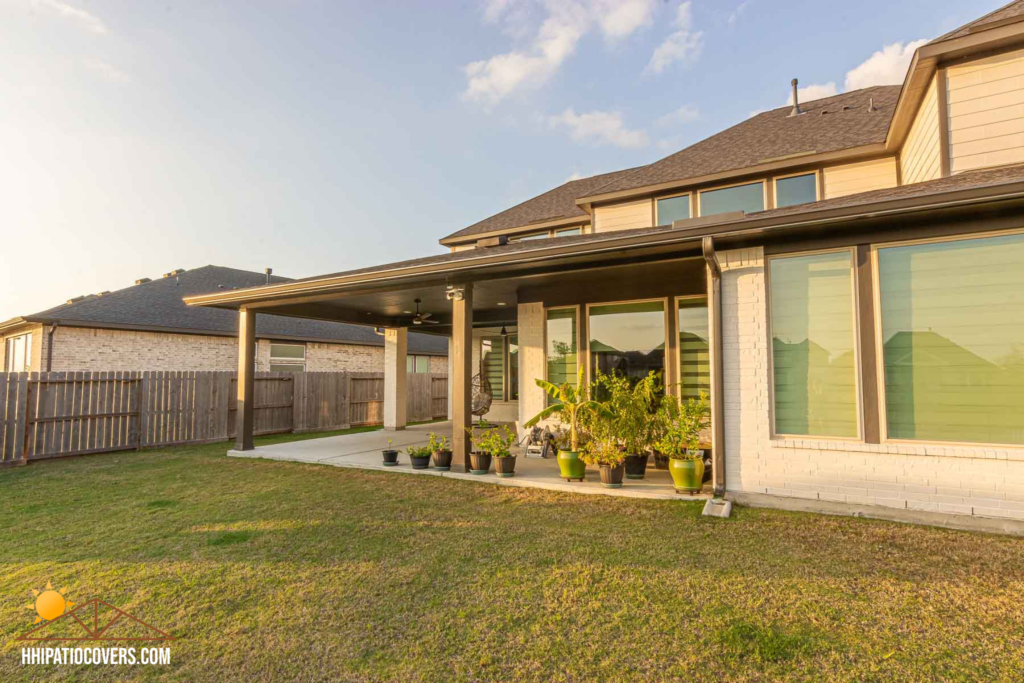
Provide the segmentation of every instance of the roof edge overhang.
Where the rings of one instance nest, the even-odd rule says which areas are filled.
[[[512,236],[546,229],[587,224],[591,221],[589,216],[573,216],[539,221],[521,226],[459,236],[459,233],[454,233],[438,241],[443,246],[452,246],[470,244],[475,244],[478,240],[493,236],[504,235]]]
[[[32,316],[19,316],[0,323],[0,333],[4,333],[27,325],[38,324],[45,321],[45,320]]]
[[[395,267],[368,273],[345,274],[289,283],[189,297],[184,300],[189,305],[238,309],[250,304],[285,301],[291,298],[314,295],[355,293],[380,287],[419,283],[428,280],[436,284],[442,284],[461,276],[467,279],[482,278],[491,270],[497,273],[512,265],[527,265],[567,258],[592,256],[636,248],[693,246],[698,250],[703,236],[745,238],[784,229],[813,228],[832,223],[955,208],[975,204],[1024,199],[1024,180],[992,186],[965,189],[835,208],[826,208],[779,216],[750,217],[738,220],[728,214],[721,222],[696,225],[683,222],[676,227],[637,235],[609,232],[606,238],[565,245],[545,246],[520,252],[485,254],[467,253],[464,259],[427,264]]]
[[[761,163],[757,165],[710,174],[665,182],[632,189],[586,196],[577,199],[575,204],[590,214],[594,205],[609,202],[648,196],[667,191],[671,191],[772,172],[836,161],[851,161],[864,159],[885,154],[887,150],[883,142],[821,153],[815,152],[791,155]]]
[[[978,56],[978,53],[998,50],[1015,45],[1024,44],[1024,17],[1016,17],[1007,23],[977,31],[964,36],[922,46],[915,53],[908,70],[886,138],[885,146],[888,151],[895,153],[902,145],[909,132],[920,105],[935,73],[942,64],[970,56]]]

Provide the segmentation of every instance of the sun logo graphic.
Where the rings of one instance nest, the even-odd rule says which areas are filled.
[[[36,601],[26,607],[30,609],[34,609],[37,614],[34,624],[44,620],[51,621],[61,616],[76,603],[68,602],[64,595],[67,591],[67,587],[55,590],[49,581],[44,590],[31,589]]]

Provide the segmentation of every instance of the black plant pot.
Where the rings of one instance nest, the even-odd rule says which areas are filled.
[[[494,463],[496,475],[499,477],[505,478],[514,476],[516,461],[516,456],[512,456],[508,457],[494,458]]]
[[[442,451],[433,452],[434,466],[436,470],[443,471],[449,471],[451,467],[452,457],[452,453],[449,449]]]
[[[398,464],[398,457],[399,451],[391,449],[387,449],[382,451],[383,459],[383,466],[394,466]]]
[[[424,456],[410,456],[410,460],[412,465],[412,468],[418,470],[427,469],[429,466],[431,458],[429,454]]]
[[[621,464],[613,466],[602,464],[600,467],[600,475],[602,486],[609,488],[620,488],[623,484],[623,479],[625,472],[625,465]]]
[[[487,474],[491,466],[492,456],[490,453],[470,453],[470,473],[480,475]]]
[[[668,456],[663,455],[656,451],[654,452],[655,468],[657,470],[669,470],[669,460]]]
[[[625,477],[631,479],[644,479],[649,457],[647,453],[639,455],[627,455],[625,459]]]

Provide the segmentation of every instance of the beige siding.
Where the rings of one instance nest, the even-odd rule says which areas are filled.
[[[625,202],[594,208],[594,232],[604,232],[652,227],[653,223],[653,204],[651,199]]]
[[[955,173],[978,168],[1024,162],[1024,50],[1009,53],[992,56],[949,68],[947,74],[951,162],[951,171]]]
[[[897,172],[895,156],[887,158],[828,167],[824,169],[825,198],[827,199],[876,190],[897,187]]]
[[[471,243],[473,244],[468,244],[454,245],[450,247],[450,252],[456,252],[470,250],[475,248],[475,243]]]
[[[909,184],[935,179],[941,176],[939,115],[938,110],[938,77],[935,76],[925,95],[900,154],[902,183]]]

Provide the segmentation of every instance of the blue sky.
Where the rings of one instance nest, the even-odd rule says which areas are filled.
[[[210,263],[299,277],[438,253],[437,239],[577,176],[585,176],[651,162],[762,110],[785,105],[792,76],[808,87],[805,98],[901,78],[915,41],[935,37],[1004,4],[998,0],[882,0],[795,2],[776,0],[587,0],[426,2],[246,1],[0,0],[0,227],[0,320],[47,308],[73,296],[128,286],[134,279]]]

